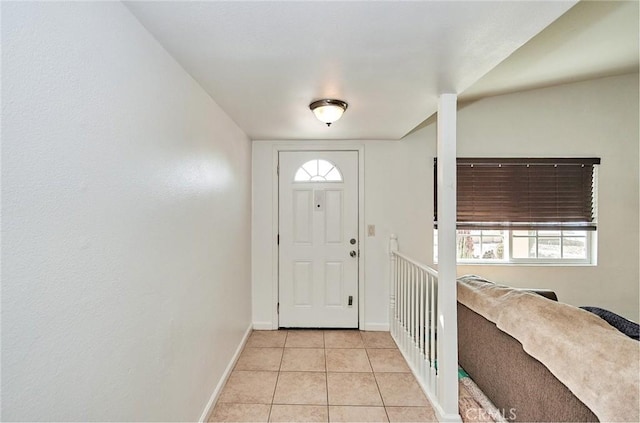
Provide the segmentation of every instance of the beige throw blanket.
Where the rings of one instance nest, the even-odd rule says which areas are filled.
[[[594,314],[573,306],[549,300],[538,295],[524,291],[490,283],[479,278],[467,276],[459,279],[457,291],[459,302],[496,324],[498,328],[519,341],[527,353],[542,363],[588,407],[592,410],[601,422],[640,422],[640,342],[627,337]]]

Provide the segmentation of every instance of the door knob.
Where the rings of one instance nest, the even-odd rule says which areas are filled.
[[[356,251],[352,250],[353,251],[349,251],[351,252],[349,253],[351,257],[356,257],[357,255]]]

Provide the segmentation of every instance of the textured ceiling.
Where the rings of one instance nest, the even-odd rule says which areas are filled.
[[[637,72],[639,65],[640,14],[638,1],[582,1],[509,57],[459,96],[461,101],[471,100],[487,96],[548,86],[600,77]]]
[[[252,139],[399,139],[436,111],[438,95],[444,92],[462,92],[571,7],[576,1],[505,1],[487,2],[461,1],[329,2],[325,1],[279,2],[168,2],[125,2],[140,21]],[[343,99],[350,104],[345,116],[329,128],[315,119],[307,107],[311,101],[326,97]]]

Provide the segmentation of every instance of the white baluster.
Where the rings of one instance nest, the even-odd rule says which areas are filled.
[[[442,364],[439,360],[438,346],[445,335],[443,327],[438,328],[439,322],[438,273],[429,267],[414,260],[401,253],[398,249],[397,237],[391,235],[389,243],[390,270],[389,275],[389,290],[390,330],[400,349],[421,386],[431,401],[440,406],[442,390],[449,384],[453,375],[447,370],[443,370]],[[455,419],[456,415],[448,415],[447,420]]]
[[[396,300],[395,296],[397,280],[396,279],[396,267],[397,261],[395,253],[398,251],[398,243],[396,234],[391,234],[389,244],[390,272],[389,301],[389,313],[390,329],[393,335],[394,331],[394,326],[396,311]]]
[[[420,332],[419,340],[420,344],[419,346],[421,355],[424,359],[424,349],[425,327],[425,321],[424,317],[425,313],[424,304],[425,290],[425,286],[426,272],[421,272],[420,285],[420,296],[419,300],[420,302],[419,306],[420,314],[419,312],[420,320],[419,324]]]

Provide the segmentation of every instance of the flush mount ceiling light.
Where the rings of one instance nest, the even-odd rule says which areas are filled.
[[[309,107],[319,121],[326,123],[328,127],[334,122],[341,118],[342,115],[349,105],[346,102],[334,99],[323,99],[312,102]]]

